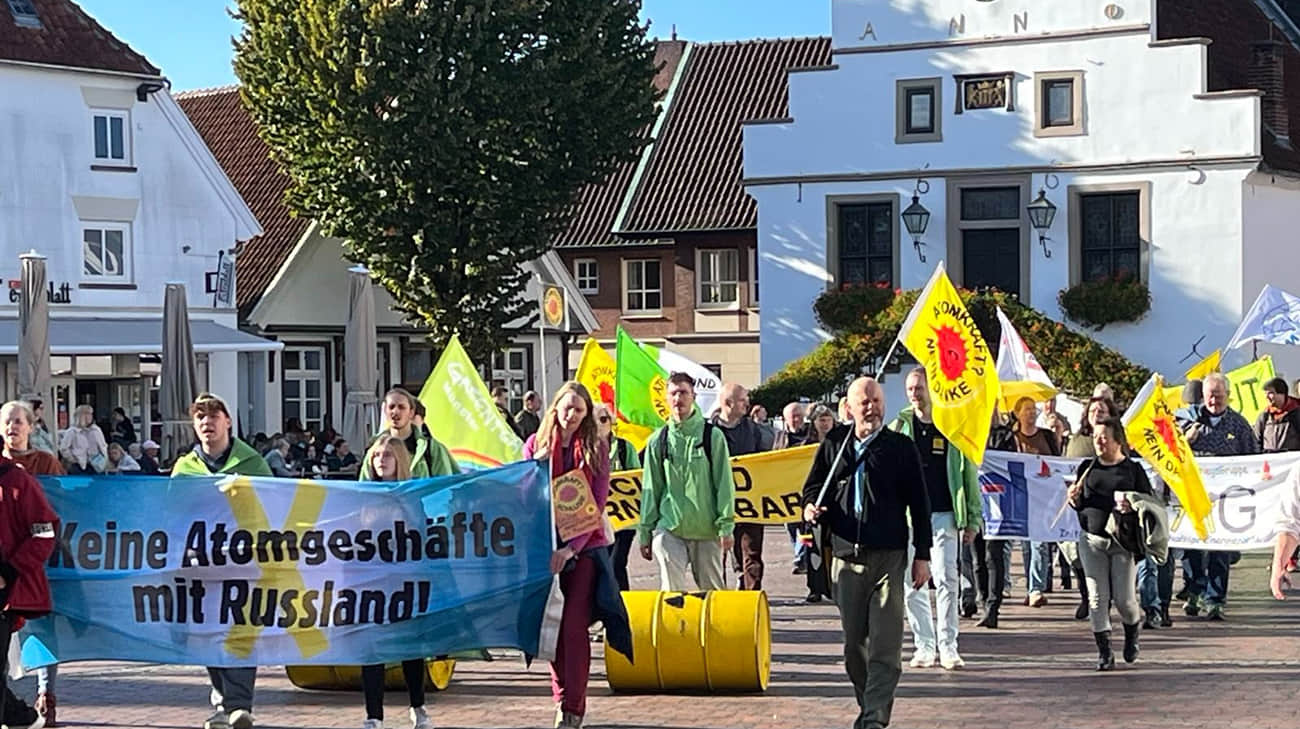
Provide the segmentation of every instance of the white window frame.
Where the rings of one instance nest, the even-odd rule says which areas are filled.
[[[320,432],[326,420],[329,391],[329,379],[326,365],[328,354],[327,348],[319,344],[299,344],[287,343],[281,355],[281,393],[282,421],[287,421],[289,416],[287,405],[290,400],[296,403],[301,407],[296,416],[305,428],[313,432]],[[305,368],[305,355],[310,352],[318,354],[320,358],[319,368]],[[290,352],[298,353],[298,368],[289,368],[284,365],[283,355]],[[291,380],[297,382],[299,386],[298,396],[290,397],[284,388],[284,383]],[[319,403],[320,407],[317,418],[310,418],[307,414],[307,404],[314,401]],[[319,382],[318,396],[312,397],[307,394],[307,383],[312,381]],[[317,423],[314,428],[311,423]]]
[[[748,306],[752,309],[759,309],[759,286],[758,271],[757,250],[755,246],[748,249],[748,256],[750,276],[748,288],[749,294]]]
[[[574,260],[573,265],[574,278],[580,293],[586,295],[595,295],[599,293],[599,266],[596,258],[579,258]],[[583,275],[583,266],[590,266],[589,275]]]
[[[91,144],[92,160],[95,165],[127,167],[132,166],[132,139],[130,117],[130,111],[122,109],[90,108],[91,122]],[[108,156],[102,157],[98,156],[95,149],[95,125],[98,117],[106,117],[106,130],[108,150]],[[122,120],[122,159],[112,157],[111,120],[115,118]]]
[[[81,281],[101,283],[131,283],[133,279],[131,223],[119,221],[81,221],[79,241],[81,254],[79,268]],[[101,235],[101,253],[104,240],[108,232],[120,232],[123,240],[121,270],[118,274],[92,274],[86,272],[86,234],[90,231],[99,231]]]
[[[721,248],[719,249],[696,249],[696,308],[703,310],[734,310],[739,308],[741,295],[740,256],[739,248]],[[706,281],[703,276],[705,257],[713,257],[715,272],[723,267],[720,265],[727,254],[735,257],[735,279],[717,279]],[[730,284],[735,287],[735,297],[734,301],[714,302],[707,302],[704,294],[706,285],[721,288]]]
[[[625,315],[636,317],[658,317],[662,315],[664,294],[663,281],[664,258],[629,258],[621,260],[622,278],[621,307]],[[629,284],[631,267],[635,264],[645,264],[651,262],[658,264],[659,270],[659,280],[656,287],[652,288],[645,284],[644,267],[642,273],[643,287],[639,289],[631,289]],[[646,294],[658,292],[660,303],[659,308],[646,308],[636,309],[630,308],[628,299],[631,294],[636,293]]]

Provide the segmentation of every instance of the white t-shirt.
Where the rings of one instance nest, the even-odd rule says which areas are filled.
[[[1300,536],[1300,467],[1293,467],[1284,487],[1285,491],[1282,496],[1279,516],[1276,526],[1278,533],[1288,533],[1293,535]]]

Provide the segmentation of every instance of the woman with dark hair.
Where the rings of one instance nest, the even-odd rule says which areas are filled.
[[[602,557],[608,566],[606,548],[610,541],[603,527],[572,537],[552,553],[550,570],[559,576],[564,602],[555,657],[551,664],[552,693],[556,706],[555,726],[561,729],[579,729],[585,715],[591,655],[588,633],[596,608],[596,595]],[[598,510],[603,514],[609,493],[610,456],[608,439],[600,437],[591,396],[583,385],[570,381],[561,386],[541,420],[539,430],[524,443],[524,459],[535,459],[549,463],[549,474],[552,479],[579,470],[589,485]]]
[[[1120,615],[1125,635],[1123,654],[1126,663],[1135,662],[1139,651],[1138,635],[1142,616],[1135,591],[1135,553],[1120,543],[1120,534],[1138,534],[1139,524],[1131,496],[1137,494],[1154,495],[1144,467],[1125,456],[1124,430],[1119,418],[1106,418],[1093,425],[1093,440],[1096,456],[1081,463],[1067,496],[1070,505],[1077,511],[1080,525],[1079,554],[1089,592],[1090,622],[1099,653],[1098,670],[1111,670],[1115,663],[1110,641],[1111,624],[1109,611],[1112,600]],[[1117,525],[1112,531],[1111,520]]]
[[[1107,418],[1117,418],[1121,415],[1115,402],[1109,398],[1101,397],[1093,397],[1088,402],[1078,433],[1078,437],[1070,439],[1065,452],[1066,457],[1073,458],[1093,458],[1095,454],[1092,435],[1097,423]]]
[[[131,421],[127,416],[123,408],[119,407],[113,409],[111,416],[111,442],[119,444],[124,449],[130,444],[136,442],[136,435],[134,427]]]

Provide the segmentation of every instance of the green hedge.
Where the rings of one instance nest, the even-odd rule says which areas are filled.
[[[818,298],[817,312],[827,308],[836,311],[835,321],[847,323],[831,329],[836,336],[804,357],[789,363],[750,395],[753,402],[762,404],[772,413],[799,397],[822,398],[840,392],[850,381],[886,355],[920,291],[895,293],[887,305],[873,312],[865,308],[879,303],[870,296],[859,296],[865,309],[857,316],[845,305],[849,292],[829,292]],[[1019,302],[1015,297],[1001,292],[960,290],[960,294],[995,357],[1001,333],[995,310],[1001,307],[1059,389],[1078,398],[1088,398],[1097,382],[1108,382],[1120,400],[1129,401],[1150,376],[1150,371],[1135,364],[1119,353]]]

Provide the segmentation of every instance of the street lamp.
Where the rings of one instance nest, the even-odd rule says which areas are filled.
[[[1045,190],[1041,189],[1037,198],[1027,205],[1026,209],[1032,226],[1039,234],[1040,241],[1045,257],[1050,258],[1051,252],[1047,245],[1048,238],[1046,232],[1051,228],[1058,208],[1045,196]]]
[[[928,192],[929,186],[924,180],[918,180],[911,203],[901,214],[907,232],[913,237],[915,249],[921,262],[925,263],[926,259],[921,247],[925,245],[921,240],[928,226],[931,214],[926,208],[919,203],[919,195]]]

